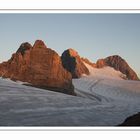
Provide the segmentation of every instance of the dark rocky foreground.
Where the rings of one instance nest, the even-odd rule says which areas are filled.
[[[118,126],[140,126],[140,112],[136,114],[129,117],[121,124]]]

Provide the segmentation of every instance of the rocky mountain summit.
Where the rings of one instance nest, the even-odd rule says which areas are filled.
[[[113,55],[115,56],[110,56],[104,59],[99,59],[96,63],[97,68],[101,68],[107,66],[113,67],[114,69],[121,72],[126,75],[126,78],[130,80],[139,80],[138,76],[137,75],[127,63],[126,61],[119,56],[117,55]]]
[[[72,49],[67,49],[69,50],[65,50],[62,55],[61,57],[62,61],[62,63],[65,69],[69,71],[72,75],[73,78],[77,78],[81,77],[82,74],[87,74],[87,75],[89,74],[89,70],[88,69],[84,64],[81,58],[78,53],[77,51],[76,53],[76,51]]]
[[[11,59],[6,62],[1,63],[0,66],[0,76],[4,77],[5,78],[9,78],[16,81],[18,80],[32,84],[32,85],[37,87],[49,89],[62,92],[65,93],[75,95],[74,90],[72,83],[72,77],[70,73],[71,72],[69,72],[63,68],[60,56],[53,50],[49,48],[47,48],[43,41],[39,40],[36,40],[33,46],[27,42],[26,43],[22,43],[17,52],[12,55]]]

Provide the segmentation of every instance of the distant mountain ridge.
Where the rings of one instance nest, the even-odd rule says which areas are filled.
[[[72,78],[79,78],[84,74],[88,75],[90,74],[89,70],[84,63],[88,64],[94,68],[102,68],[108,66],[112,67],[116,70],[121,72],[126,75],[126,78],[132,80],[139,80],[138,76],[137,75],[127,63],[126,61],[119,56],[115,55],[116,56],[110,56],[104,59],[100,59],[95,63],[94,63],[87,59],[82,57],[78,54],[78,52],[73,49],[68,49],[63,52],[61,57],[53,50],[47,47],[43,41],[41,40],[36,40],[33,46],[29,43],[28,42],[22,43],[17,51],[12,56],[7,62],[4,62],[0,64],[0,76],[5,78],[9,78],[14,81],[18,80],[32,84],[33,86],[50,89],[53,90],[58,91],[72,95],[76,95],[74,92],[74,88],[72,84]]]
[[[96,63],[97,68],[101,68],[107,66],[113,67],[114,69],[121,72],[126,75],[126,78],[130,80],[139,80],[138,76],[137,75],[135,71],[134,73],[134,71],[128,64],[124,59],[117,55],[112,55],[114,56],[110,56],[104,59],[99,59]]]

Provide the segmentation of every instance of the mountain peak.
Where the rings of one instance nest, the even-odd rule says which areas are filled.
[[[78,78],[82,76],[82,74],[87,74],[87,75],[89,74],[89,70],[87,68],[84,64],[81,58],[78,54],[78,52],[73,49],[70,48],[70,49],[65,50],[62,54],[61,58],[63,66],[63,67],[71,73],[73,78]]]
[[[125,61],[121,56],[117,55],[113,55],[106,58],[108,60],[109,59],[119,61]]]
[[[69,49],[65,51],[69,52],[70,56],[74,57],[78,56],[78,52],[75,50],[71,48],[69,48]]]
[[[24,43],[22,43],[16,53],[21,53],[23,56],[25,52],[26,51],[32,48],[32,45],[30,43],[26,42]]]
[[[128,79],[133,80],[139,80],[138,76],[137,75],[134,71],[123,58],[118,55],[112,55],[114,56],[110,56],[103,59],[99,59],[96,63],[97,68],[101,68],[105,66],[109,66],[114,68],[114,69],[119,71],[126,75]]]
[[[47,47],[43,41],[41,40],[36,40],[33,46],[33,48],[47,48]]]

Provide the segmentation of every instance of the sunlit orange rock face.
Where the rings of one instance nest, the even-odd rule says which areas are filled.
[[[96,68],[96,64],[92,62],[86,58],[83,58],[82,56],[81,60],[87,64],[93,67],[94,68]]]
[[[31,44],[27,43],[28,42],[21,44],[21,45],[17,52],[12,55],[11,59],[4,63],[0,64],[0,74],[2,77],[9,78],[16,81],[17,80],[30,83],[34,86],[43,88],[47,88],[52,90],[59,91],[69,94],[75,95],[74,93],[74,89],[72,83],[72,77],[70,73],[66,70],[63,68],[60,56],[53,50],[49,48],[47,48],[43,41],[37,39],[32,48]]]
[[[107,65],[108,64],[106,64],[104,59],[99,59],[96,63],[96,67],[99,68],[101,68]]]
[[[101,68],[105,66],[109,66],[114,68],[114,69],[119,71],[126,75],[127,79],[134,80],[139,80],[138,76],[137,75],[132,68],[128,65],[126,61],[119,56],[117,55],[113,55],[115,56],[110,56],[104,59],[99,59],[96,64],[97,68]]]
[[[84,64],[82,60],[76,51],[72,49],[67,49],[69,50],[65,50],[62,55],[61,57],[62,61],[62,63],[65,69],[69,71],[72,75],[73,78],[78,78],[82,76],[82,74],[86,74],[87,75],[89,74],[89,70],[87,68]]]

